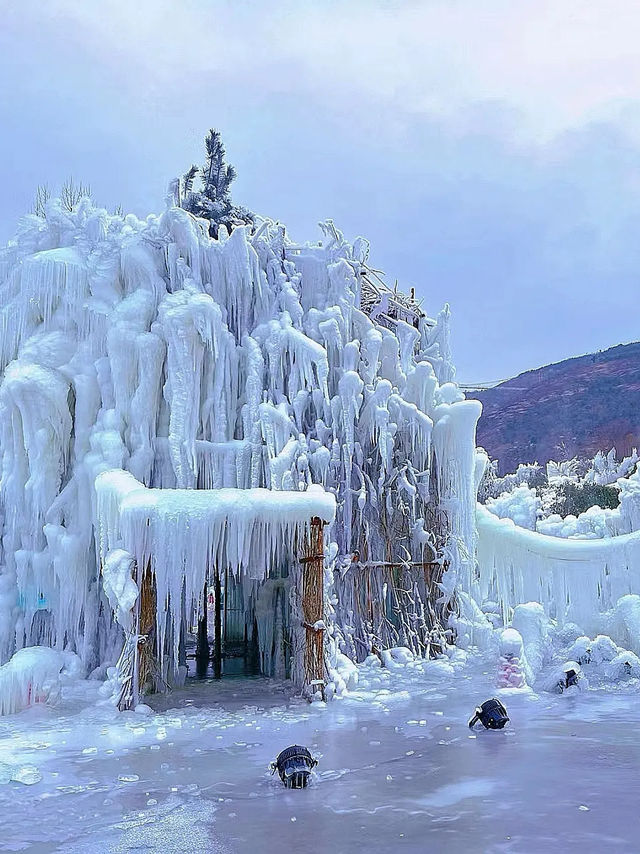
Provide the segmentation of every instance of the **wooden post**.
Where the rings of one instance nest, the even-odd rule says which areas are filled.
[[[156,669],[155,652],[155,631],[157,611],[156,593],[154,579],[149,558],[143,573],[140,594],[140,602],[138,632],[138,654],[137,683],[135,693],[135,702],[137,702],[139,692],[150,691],[156,689],[155,680]]]
[[[214,642],[214,656],[213,660],[214,666],[214,674],[215,678],[221,678],[222,674],[222,613],[221,590],[221,582],[219,569],[216,565],[214,572],[215,605],[214,626],[215,639]],[[226,600],[227,591],[225,587],[225,598]]]
[[[125,642],[117,667],[122,683],[117,705],[120,711],[133,709],[138,703],[140,694],[155,687],[155,675],[157,671],[155,660],[156,593],[150,561],[148,561],[140,579],[140,571],[137,572],[137,581],[140,592],[135,615],[133,631],[125,637]]]
[[[202,614],[198,617],[197,630],[196,655],[196,669],[197,677],[201,679],[206,677],[210,655],[208,636],[208,587],[207,580],[205,580],[203,592],[203,609]]]
[[[324,671],[324,605],[323,596],[324,552],[323,521],[315,516],[311,521],[309,535],[306,542],[305,555],[301,560],[302,564],[303,588],[302,599],[303,622],[305,629],[305,641],[304,658],[305,688],[312,695],[319,687],[324,697],[325,676]]]

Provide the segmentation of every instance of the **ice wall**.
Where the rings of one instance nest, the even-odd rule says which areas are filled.
[[[122,644],[122,629],[113,619],[100,572],[101,537],[94,525],[99,500],[94,485],[100,473],[123,469],[146,488],[131,502],[156,500],[170,512],[159,490],[264,489],[304,492],[316,483],[335,496],[338,512],[330,534],[340,561],[357,549],[371,560],[449,559],[443,596],[450,597],[460,576],[471,580],[474,542],[474,434],[480,405],[465,400],[454,384],[448,344],[449,310],[413,324],[380,325],[358,308],[366,241],[348,244],[334,226],[325,226],[323,243],[294,245],[281,227],[267,220],[210,238],[206,223],[171,205],[160,217],[111,216],[84,199],[72,213],[51,201],[44,217],[27,216],[0,258],[0,662],[25,644],[44,643],[76,651],[89,668],[114,661]],[[117,573],[110,578],[111,599],[134,593]],[[203,547],[198,527],[193,548]],[[116,534],[109,550],[123,547]]]
[[[631,593],[640,593],[640,531],[607,539],[581,540],[552,537],[519,527],[509,519],[499,519],[479,503],[477,510],[478,547],[477,552],[481,598],[500,602],[506,623],[510,622],[511,610],[521,603],[540,602],[547,614],[561,623],[573,622],[592,635],[602,630],[602,614],[615,607],[620,598]]]

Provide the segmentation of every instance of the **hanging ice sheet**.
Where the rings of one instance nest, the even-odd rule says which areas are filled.
[[[597,540],[570,540],[549,536],[516,526],[511,519],[500,519],[479,504],[477,510],[479,580],[483,598],[498,597],[506,619],[517,604],[533,601],[541,603],[549,615],[563,622],[571,620],[590,633],[598,631],[600,614],[613,607],[624,594],[640,593],[640,532]]]

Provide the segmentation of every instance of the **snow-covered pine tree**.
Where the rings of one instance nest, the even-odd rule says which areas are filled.
[[[209,220],[209,231],[211,236],[217,238],[219,228],[223,224],[230,233],[236,225],[249,224],[254,221],[254,214],[245,207],[233,204],[231,197],[230,188],[236,176],[235,168],[226,162],[226,154],[220,132],[212,127],[205,139],[206,158],[204,165],[200,167],[193,165],[182,178],[181,197],[181,206],[194,215]],[[193,190],[194,180],[199,176],[202,181],[202,190]]]

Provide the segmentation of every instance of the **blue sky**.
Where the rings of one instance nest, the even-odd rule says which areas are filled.
[[[371,240],[373,261],[407,288],[413,284],[430,314],[449,301],[453,316],[453,350],[461,382],[493,381],[544,363],[639,338],[637,314],[640,247],[640,55],[637,50],[640,5],[624,0],[424,0],[420,2],[257,2],[198,0],[48,0],[0,1],[0,241],[8,239],[42,181],[56,188],[69,174],[90,184],[97,202],[142,214],[162,208],[167,181],[201,158],[201,139],[209,126],[219,126],[239,176],[233,193],[236,200],[286,223],[294,239],[317,239],[317,221],[331,216],[350,238],[362,234]]]

